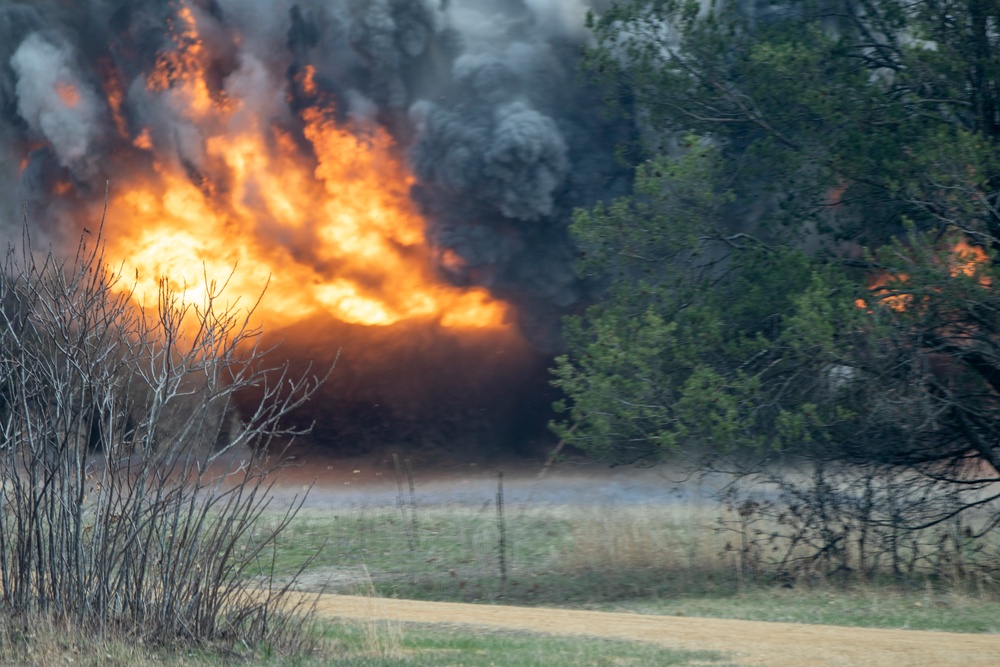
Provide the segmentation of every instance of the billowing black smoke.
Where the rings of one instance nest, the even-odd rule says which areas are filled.
[[[199,127],[161,96],[151,94],[142,77],[186,37],[175,30],[179,11],[193,11],[199,24],[198,47],[210,55],[209,85],[253,102],[255,113],[278,125],[292,126],[298,109],[326,98],[337,118],[386,127],[405,153],[417,180],[409,193],[427,220],[427,236],[443,278],[459,286],[481,286],[513,305],[520,329],[539,351],[557,350],[559,318],[584,303],[586,289],[573,274],[574,247],[566,231],[573,208],[624,192],[628,178],[614,158],[614,149],[628,138],[628,127],[605,120],[596,93],[580,82],[576,64],[586,36],[583,26],[586,0],[309,0],[292,4],[278,0],[79,0],[0,1],[0,148],[0,212],[7,227],[19,225],[22,202],[39,234],[56,243],[73,241],[81,231],[76,200],[52,195],[55,182],[72,182],[74,197],[93,203],[102,199],[105,185],[146,164],[134,138],[142,127],[170,154],[157,156],[181,167],[195,185],[218,188],[227,184],[209,183],[211,171]],[[312,90],[302,84],[305,70],[315,72]],[[73,91],[60,91],[59,82],[69,81]],[[227,123],[243,123],[238,113]]]
[[[409,147],[409,159],[420,182],[410,192],[429,222],[428,237],[442,257],[459,256],[460,262],[441,262],[440,271],[457,285],[485,285],[496,295],[517,305],[521,327],[537,345],[551,349],[558,345],[558,318],[582,300],[582,288],[572,272],[574,250],[565,230],[573,209],[625,190],[627,181],[612,152],[628,139],[627,128],[607,122],[593,90],[579,83],[577,63],[583,43],[584,4],[557,0],[458,0],[450,3],[427,0],[355,0],[326,8],[294,8],[288,42],[299,66],[314,64],[351,113],[374,115]]]

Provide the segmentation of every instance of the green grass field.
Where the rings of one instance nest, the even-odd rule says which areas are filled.
[[[498,521],[493,507],[418,507],[415,531],[409,509],[379,508],[302,512],[283,537],[275,565],[279,574],[288,575],[309,554],[320,552],[302,578],[302,588],[349,594],[371,587],[382,597],[573,608],[757,620],[969,632],[1000,632],[1000,597],[997,582],[987,578],[943,581],[927,577],[914,581],[849,581],[818,579],[749,581],[738,569],[734,554],[725,550],[728,534],[718,530],[720,511],[711,507],[616,506],[604,508],[541,507],[508,512],[505,523],[507,579],[501,578]]]
[[[285,666],[383,667],[452,666],[477,667],[637,667],[650,665],[704,667],[728,667],[732,665],[723,655],[702,651],[678,651],[651,644],[586,638],[563,638],[512,632],[472,632],[464,628],[391,623],[373,620],[364,622],[318,623],[314,627],[315,642],[312,650],[305,654],[288,656],[258,648],[243,655],[225,654],[208,647],[151,647],[136,643],[125,637],[103,640],[57,623],[38,624],[12,632],[13,624],[9,621],[0,628],[0,664],[39,667],[60,666],[105,667],[115,665],[134,667],[170,666],[219,667],[226,665]]]
[[[726,517],[713,505],[572,507],[564,506],[510,507],[500,523],[492,501],[479,506],[365,507],[303,510],[280,537],[276,552],[260,565],[264,571],[273,567],[279,581],[293,575],[305,560],[313,558],[298,579],[298,589],[382,597],[621,611],[642,613],[962,632],[1000,632],[1000,589],[990,577],[942,580],[928,577],[912,581],[849,581],[807,578],[789,581],[745,576],[733,551],[725,549],[732,534],[719,528]],[[374,619],[367,622],[316,622],[314,652],[300,656],[268,655],[267,648],[249,647],[245,655],[223,655],[209,647],[145,647],[121,638],[102,641],[62,626],[22,628],[12,621],[0,629],[0,663],[16,665],[219,665],[223,664],[408,666],[413,665],[525,666],[530,665],[727,665],[725,655],[673,651],[647,644],[498,632],[471,632],[463,628],[392,624]],[[506,579],[501,574],[500,529],[505,537]],[[278,518],[266,514],[260,530]]]

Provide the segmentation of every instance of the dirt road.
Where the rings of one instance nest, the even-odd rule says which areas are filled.
[[[888,630],[703,618],[656,616],[634,614],[415,601],[330,595],[322,595],[316,606],[322,616],[361,619],[384,618],[407,622],[462,624],[565,635],[582,635],[655,642],[678,649],[720,651],[740,665],[765,665],[769,667],[931,667],[946,666],[969,667],[995,667],[1000,664],[1000,636],[901,630]]]

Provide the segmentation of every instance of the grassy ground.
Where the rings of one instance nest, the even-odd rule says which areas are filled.
[[[417,508],[415,525],[410,509],[374,508],[304,512],[285,534],[275,567],[285,575],[308,554],[321,551],[303,579],[304,588],[349,594],[371,585],[377,594],[388,597],[539,606],[549,606],[744,619],[971,632],[1000,632],[1000,596],[993,580],[890,582],[843,582],[818,579],[772,582],[764,578],[755,582],[742,575],[733,553],[724,547],[731,536],[719,529],[719,511],[708,507],[665,508],[621,506],[592,509],[553,507],[509,510],[504,519],[506,579],[501,578],[498,517],[492,504],[478,508],[454,507]]]
[[[291,576],[305,559],[315,556],[301,578],[302,589],[386,597],[627,611],[643,613],[963,632],[1000,632],[1000,587],[988,576],[945,581],[927,578],[907,583],[749,578],[733,551],[725,548],[733,533],[719,529],[727,517],[711,506],[510,507],[500,521],[492,501],[477,507],[370,507],[303,511],[282,535],[272,563],[279,578]],[[357,665],[378,667],[420,665],[520,666],[533,665],[723,665],[726,656],[665,650],[657,646],[613,641],[556,638],[508,633],[472,633],[466,629],[390,624],[382,621],[320,625],[316,653],[292,658],[259,650],[249,652],[250,658],[185,647],[161,649],[139,645],[125,637],[105,640],[36,622],[25,628],[10,620],[0,623],[0,665],[229,665]]]
[[[465,629],[408,625],[404,628],[381,621],[366,623],[329,624],[316,628],[319,635],[315,650],[309,655],[288,656],[259,651],[248,656],[226,655],[208,648],[174,647],[170,649],[147,647],[124,638],[103,640],[53,624],[12,633],[10,626],[0,630],[0,665],[47,667],[63,666],[104,667],[110,665],[188,667],[220,667],[224,665],[287,666],[399,667],[461,665],[465,667],[621,667],[650,665],[727,667],[730,663],[716,653],[671,650],[649,644],[595,639],[557,638],[509,632],[472,633]]]
[[[331,635],[338,647],[338,658],[325,660],[322,664],[379,667],[421,665],[459,665],[471,667],[508,667],[557,666],[617,667],[655,665],[730,665],[723,657],[713,653],[669,650],[649,644],[593,639],[540,637],[526,634],[497,632],[473,634],[467,630],[407,626],[394,640],[390,632],[379,630],[374,641],[371,627],[344,625],[336,628]]]

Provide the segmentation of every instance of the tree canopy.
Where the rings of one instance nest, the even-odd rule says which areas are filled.
[[[624,101],[645,140],[646,160],[637,165],[633,195],[577,214],[572,228],[582,250],[579,270],[607,285],[600,300],[567,325],[568,353],[557,360],[554,383],[567,395],[556,430],[569,443],[615,463],[652,461],[679,450],[794,452],[824,459],[904,467],[937,482],[976,488],[1000,479],[1000,300],[995,259],[1000,246],[1000,1],[789,0],[704,3],[678,0],[622,0],[589,21],[597,42],[585,61],[613,101]]]

